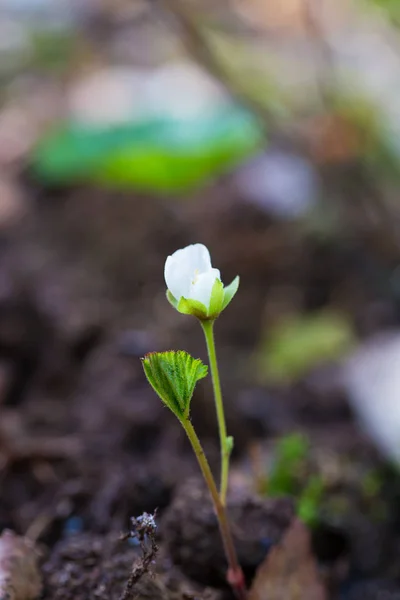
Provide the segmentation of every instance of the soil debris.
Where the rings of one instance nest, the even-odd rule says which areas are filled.
[[[41,577],[37,566],[38,553],[33,542],[27,538],[19,536],[10,530],[4,530],[0,537],[0,600],[34,600],[39,597],[42,587]]]
[[[135,584],[141,579],[143,575],[147,573],[154,562],[158,551],[158,546],[156,540],[157,525],[155,520],[156,512],[153,514],[143,513],[140,517],[131,517],[131,532],[123,539],[137,539],[140,545],[142,556],[141,560],[133,565],[132,570],[125,588],[119,600],[128,600],[133,597]]]
[[[44,591],[43,600],[86,600],[90,599],[103,600],[118,600],[124,592],[133,566],[141,564],[140,545],[135,545],[135,539],[125,544],[116,533],[105,535],[95,535],[87,533],[75,533],[57,543],[48,559],[43,565],[44,581]],[[185,600],[189,598],[197,600],[223,600],[218,590],[207,589],[203,586],[199,587],[184,577],[180,571],[173,566],[160,549],[154,573],[147,573],[135,582],[132,598],[136,600]]]
[[[225,586],[226,561],[219,533],[217,520],[207,490],[200,479],[193,478],[177,489],[173,500],[166,511],[161,523],[161,532],[167,543],[173,562],[180,567],[187,576],[201,583],[221,587]],[[272,546],[279,542],[283,534],[289,526],[294,515],[293,503],[289,499],[281,498],[264,499],[240,490],[228,497],[228,508],[239,560],[247,579],[251,579],[256,569]]]

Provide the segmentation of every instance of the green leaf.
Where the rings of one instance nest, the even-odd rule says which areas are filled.
[[[240,279],[238,275],[229,285],[224,288],[224,296],[221,310],[224,310],[229,304],[235,295],[239,287]]]
[[[204,116],[189,119],[155,118],[151,115],[132,115],[132,121],[115,125],[110,124],[95,126],[89,123],[70,121],[59,123],[41,139],[33,151],[30,162],[36,176],[46,182],[62,184],[84,181],[119,189],[137,189],[164,194],[183,194],[195,189],[222,173],[233,168],[264,145],[264,140],[257,121],[250,113],[235,105],[215,110]]]
[[[178,302],[177,309],[180,313],[190,315],[196,316],[200,319],[207,319],[207,309],[204,304],[196,300],[191,299],[187,299],[182,297]]]
[[[142,364],[147,378],[150,384],[161,399],[177,417],[181,421],[187,419],[189,415],[190,403],[195,387],[198,381],[206,376],[209,368],[199,359],[195,359],[191,355],[184,351],[168,351],[166,352],[155,352],[147,354],[142,360]]]
[[[224,299],[224,287],[222,283],[219,279],[216,279],[213,286],[211,294],[209,310],[208,311],[208,316],[213,318],[218,317],[221,311],[222,311],[222,307]]]
[[[320,510],[325,490],[325,485],[321,476],[317,475],[312,475],[299,497],[297,507],[297,515],[302,521],[310,527],[317,526],[320,514]]]
[[[292,316],[282,321],[270,325],[263,338],[256,356],[258,373],[260,381],[274,382],[278,384],[293,381],[301,377],[311,369],[321,364],[341,359],[345,353],[352,349],[356,342],[356,338],[353,326],[347,315],[328,309],[304,315]]]
[[[301,479],[309,453],[309,442],[307,438],[301,434],[295,433],[283,437],[277,442],[275,453],[275,459],[268,477],[266,488],[269,496],[292,495],[297,496],[299,485],[300,487],[299,478]]]
[[[398,0],[369,0],[366,4],[374,4],[378,6],[386,15],[390,21],[392,21],[395,25],[400,26],[400,8]]]

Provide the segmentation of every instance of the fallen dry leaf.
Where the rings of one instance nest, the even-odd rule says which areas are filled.
[[[295,520],[286,533],[279,545],[273,548],[259,568],[248,596],[248,600],[326,600],[327,596],[318,574],[316,563],[311,551],[311,543],[309,531],[299,520]]]
[[[37,564],[38,554],[35,549],[34,543],[26,538],[17,535],[13,532],[9,530],[5,530],[0,537],[0,599],[15,600],[36,600],[40,595],[42,586],[41,579]]]

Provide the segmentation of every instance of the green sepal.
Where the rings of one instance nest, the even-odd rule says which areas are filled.
[[[166,294],[167,299],[172,306],[177,310],[178,310],[178,302],[174,296],[172,294],[169,289],[167,289]]]
[[[227,286],[224,289],[224,296],[221,311],[225,309],[229,304],[235,295],[237,291],[239,286],[240,280],[239,276],[236,276],[234,280]]]
[[[210,318],[217,318],[221,312],[224,299],[224,287],[222,283],[219,279],[216,279],[213,286],[211,294],[209,310],[207,316]]]
[[[150,384],[162,401],[176,416],[181,422],[189,417],[190,403],[196,385],[198,381],[206,376],[209,368],[199,359],[195,359],[191,355],[184,351],[168,351],[166,352],[155,352],[146,354],[142,361],[145,374]]]
[[[182,297],[179,301],[177,305],[177,309],[180,313],[195,316],[200,319],[207,319],[207,309],[204,304],[196,300],[191,299],[187,299]]]
[[[199,301],[182,297],[178,300],[173,296],[168,289],[166,293],[169,303],[180,313],[194,316],[201,320],[213,320],[217,318],[224,309],[228,306],[238,289],[240,280],[238,275],[225,289],[220,279],[216,279],[213,285],[210,301],[210,305],[208,309],[204,304]]]

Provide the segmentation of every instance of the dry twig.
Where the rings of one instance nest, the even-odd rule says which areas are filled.
[[[121,539],[125,540],[130,538],[134,538],[138,540],[142,551],[142,556],[141,560],[134,564],[126,586],[119,600],[128,600],[132,598],[133,590],[135,585],[143,575],[149,571],[151,565],[154,561],[158,551],[158,546],[156,542],[156,532],[157,528],[155,520],[156,512],[149,514],[145,512],[140,517],[131,517],[131,530],[128,534],[124,535]]]

